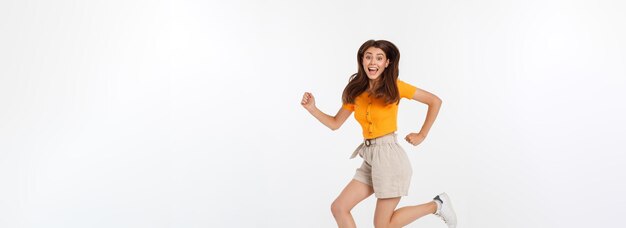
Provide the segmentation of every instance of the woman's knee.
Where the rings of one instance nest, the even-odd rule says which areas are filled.
[[[374,227],[377,228],[400,228],[403,226],[399,224],[397,224],[397,221],[393,221],[391,217],[385,218],[383,218],[375,216],[374,219]]]
[[[376,219],[374,219],[374,227],[377,228],[388,228],[389,224],[390,223],[386,222],[380,221]]]
[[[339,201],[335,200],[331,205],[331,211],[335,216],[348,213],[350,212],[351,208],[349,208],[349,206],[344,203],[342,203]]]

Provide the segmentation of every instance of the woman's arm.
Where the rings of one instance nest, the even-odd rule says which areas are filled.
[[[422,142],[428,134],[437,116],[441,106],[442,102],[440,98],[433,94],[424,90],[417,88],[415,93],[412,98],[412,99],[425,104],[428,105],[428,109],[425,120],[419,133],[411,133],[405,137],[408,142],[416,146]]]
[[[301,104],[304,108],[323,124],[328,127],[332,130],[336,130],[340,128],[352,112],[352,111],[341,108],[340,109],[335,116],[331,116],[324,113],[318,109],[315,105],[315,99],[311,93],[306,92],[303,97]]]

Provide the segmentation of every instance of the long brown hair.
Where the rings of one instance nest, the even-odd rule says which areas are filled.
[[[354,104],[356,97],[368,89],[369,85],[369,80],[363,67],[363,57],[366,50],[371,47],[379,48],[385,53],[386,57],[389,61],[389,65],[383,72],[380,77],[380,82],[373,92],[374,97],[378,99],[384,99],[386,104],[398,103],[400,99],[396,81],[399,74],[398,64],[400,57],[399,49],[391,42],[384,40],[369,40],[362,44],[357,53],[358,69],[357,73],[350,76],[349,81],[343,92],[342,99],[343,103]]]

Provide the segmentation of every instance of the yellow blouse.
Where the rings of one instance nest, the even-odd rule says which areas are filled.
[[[397,131],[397,122],[398,104],[395,103],[387,105],[382,99],[377,99],[370,97],[368,92],[364,92],[356,97],[354,104],[343,104],[342,108],[355,112],[354,117],[361,126],[363,130],[363,135],[365,139],[372,139]],[[400,80],[397,80],[397,84],[399,92],[400,98],[412,99],[417,89],[416,87],[404,82]]]

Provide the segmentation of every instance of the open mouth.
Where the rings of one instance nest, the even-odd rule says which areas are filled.
[[[372,75],[377,73],[378,69],[379,68],[373,67],[369,67],[368,70],[371,75],[372,73]]]

